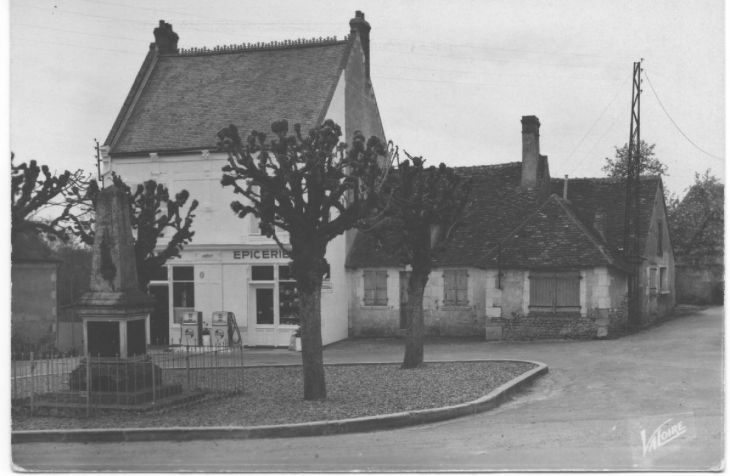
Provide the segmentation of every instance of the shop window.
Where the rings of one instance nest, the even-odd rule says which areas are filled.
[[[182,316],[184,312],[196,310],[195,309],[194,267],[190,266],[172,266],[173,282],[173,299],[174,323],[179,325],[182,321]]]
[[[279,325],[300,325],[299,308],[299,302],[297,284],[290,271],[289,266],[279,266]]]
[[[251,277],[252,281],[274,281],[274,266],[251,266]]]
[[[466,270],[445,270],[443,275],[444,281],[444,306],[468,306],[468,274]]]
[[[387,296],[387,272],[383,270],[369,270],[364,272],[364,305],[369,306],[386,306],[388,301]]]
[[[530,301],[529,306],[530,312],[550,313],[563,312],[580,312],[580,281],[581,277],[579,271],[561,271],[557,272],[530,272]]]
[[[150,281],[162,281],[167,282],[168,278],[168,266],[162,266],[152,270],[150,274]]]
[[[660,280],[661,292],[665,293],[669,293],[668,272],[668,268],[666,267],[661,267],[659,268]]]

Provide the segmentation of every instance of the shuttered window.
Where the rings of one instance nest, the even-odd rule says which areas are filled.
[[[530,272],[530,302],[529,307],[531,312],[580,312],[580,271],[561,271],[559,272]]]
[[[383,306],[387,305],[387,272],[383,270],[369,270],[364,272],[364,305],[369,306]]]
[[[468,274],[466,270],[445,270],[443,275],[444,279],[444,306],[468,306]]]

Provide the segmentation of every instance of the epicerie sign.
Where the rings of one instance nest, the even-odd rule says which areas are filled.
[[[289,255],[283,251],[278,249],[273,250],[249,250],[233,251],[233,259],[248,260],[257,260],[280,259],[288,259]]]

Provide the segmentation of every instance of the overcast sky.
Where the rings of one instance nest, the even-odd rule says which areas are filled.
[[[708,169],[724,178],[725,136],[724,6],[722,1],[636,1],[514,1],[310,1],[52,0],[10,0],[10,107],[11,147],[20,161],[35,159],[54,168],[95,170],[94,138],[103,143],[141,65],[160,18],[172,24],[183,48],[337,35],[343,37],[356,10],[363,10],[371,26],[371,75],[387,138],[413,154],[422,155],[432,163],[445,162],[451,165],[494,164],[521,160],[521,115],[537,115],[541,122],[541,152],[549,157],[552,177],[600,176],[605,157],[614,157],[614,148],[629,141],[632,63],[643,58],[644,84],[641,105],[641,137],[656,146],[655,153],[668,167],[667,188],[681,195],[692,182],[694,173]]]

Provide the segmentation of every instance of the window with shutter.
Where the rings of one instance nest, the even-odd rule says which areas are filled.
[[[566,271],[554,272],[530,272],[530,302],[529,307],[531,312],[546,312],[550,313],[563,312],[580,312],[580,273],[577,271]]]
[[[443,275],[444,281],[444,306],[468,306],[468,275],[467,270],[445,270]]]
[[[369,306],[387,306],[387,272],[383,270],[368,270],[364,272],[364,305]]]

